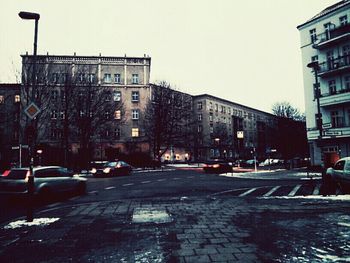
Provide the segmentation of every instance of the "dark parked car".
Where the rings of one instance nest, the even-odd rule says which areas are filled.
[[[94,177],[102,177],[113,176],[130,175],[132,170],[132,167],[127,163],[123,161],[111,161],[113,162],[109,162],[105,163],[102,167],[92,169],[91,172],[92,173]]]
[[[233,164],[230,162],[223,160],[212,160],[214,161],[209,161],[205,163],[203,168],[204,172],[209,173],[225,173],[232,172],[233,170]]]
[[[346,157],[337,161],[332,168],[328,168],[325,175],[324,182],[329,185],[326,186],[330,187],[334,187],[334,184],[340,186],[341,190],[344,192],[348,192],[350,188],[350,157]]]
[[[80,177],[76,175],[71,171],[66,168],[57,166],[48,166],[44,167],[39,167],[33,168],[34,182],[34,194],[43,195],[47,196],[52,194],[56,194],[64,192],[75,192],[79,194],[84,194],[86,190],[86,179]],[[29,168],[14,168],[7,171],[0,177],[0,193],[11,194],[19,194],[27,192],[27,185],[29,173]]]

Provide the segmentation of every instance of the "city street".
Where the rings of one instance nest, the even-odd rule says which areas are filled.
[[[88,177],[88,190],[85,196],[62,199],[57,202],[36,209],[35,218],[48,220],[53,219],[58,221],[47,225],[40,223],[36,226],[23,226],[16,229],[16,222],[25,210],[22,206],[13,212],[11,218],[6,217],[3,208],[0,235],[1,248],[0,257],[1,262],[146,262],[319,262],[348,262],[350,255],[349,239],[350,234],[348,209],[350,205],[348,195],[343,195],[324,197],[319,195],[320,180],[318,176],[313,179],[305,177],[305,173],[298,171],[273,171],[262,173],[243,173],[218,175],[206,174],[195,168],[183,169],[168,168],[163,171],[134,171],[131,176],[112,178],[96,178]],[[24,256],[32,250],[38,251],[29,260]],[[7,207],[6,212],[15,209]]]

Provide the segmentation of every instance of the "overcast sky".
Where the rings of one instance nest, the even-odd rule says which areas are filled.
[[[20,55],[27,51],[32,55],[33,49],[34,21],[22,20],[16,15],[21,11],[39,12],[41,16],[39,23],[38,54],[67,55],[83,55],[126,56],[142,56],[147,53],[152,59],[151,82],[166,80],[182,91],[195,95],[206,93],[269,112],[274,102],[287,101],[304,112],[304,103],[299,33],[296,27],[338,0],[252,0],[248,1],[228,0],[178,0],[174,1],[160,0],[62,0],[58,1],[30,0],[0,0],[0,83],[16,82],[15,72],[20,71],[21,65]]]

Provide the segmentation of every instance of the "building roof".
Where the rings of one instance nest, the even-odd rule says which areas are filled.
[[[350,1],[348,0],[343,0],[339,2],[330,6],[326,8],[319,13],[314,16],[308,20],[304,23],[302,24],[297,27],[298,29],[303,26],[313,21],[330,13],[347,5],[350,5]]]
[[[201,95],[197,95],[193,96],[194,100],[196,98],[207,97],[221,101],[227,103],[251,110],[262,113],[268,115],[272,117],[276,117],[277,116],[270,113],[254,108],[250,107],[234,102],[221,98],[212,95],[206,94],[199,94]]]

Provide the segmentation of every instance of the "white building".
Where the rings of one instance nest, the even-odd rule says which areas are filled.
[[[344,0],[328,7],[304,23],[297,27],[300,32],[301,40],[302,64],[303,72],[306,115],[307,135],[309,144],[311,161],[313,165],[322,165],[327,166],[340,157],[350,156],[350,23],[350,0]],[[321,120],[317,126],[317,116],[321,116]]]

